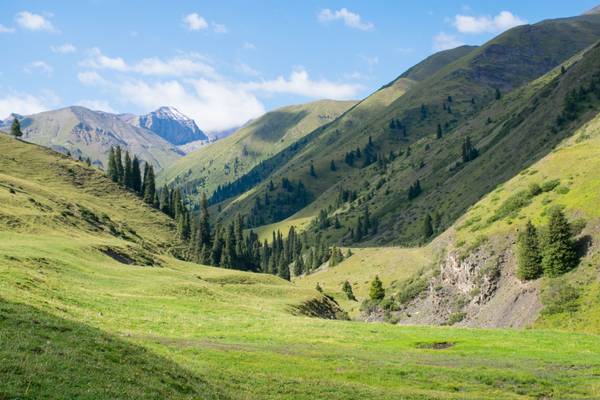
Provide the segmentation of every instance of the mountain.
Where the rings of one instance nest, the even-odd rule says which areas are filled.
[[[379,225],[357,240],[363,244],[415,244],[420,242],[422,221],[427,214],[436,214],[439,232],[449,226],[473,204],[496,186],[544,155],[563,138],[565,131],[547,138],[549,116],[539,119],[529,102],[539,103],[544,97],[524,89],[516,102],[511,93],[533,81],[592,44],[600,37],[600,18],[597,14],[548,21],[516,27],[477,48],[458,48],[455,61],[437,63],[426,60],[411,74],[421,81],[400,77],[394,84],[406,80],[413,82],[406,93],[387,104],[362,113],[361,104],[368,104],[377,92],[328,125],[307,135],[308,140],[266,161],[261,171],[250,172],[252,179],[242,177],[224,190],[230,197],[219,196],[216,200],[223,201],[219,218],[229,220],[239,213],[246,215],[250,227],[273,223],[289,217],[288,225],[294,220],[317,216],[322,210],[339,220],[341,228],[328,227],[323,234],[329,241],[349,245],[357,241],[352,233],[359,219],[367,210]],[[480,157],[473,163],[461,163],[461,146],[468,136],[480,151]],[[301,182],[306,194],[298,202],[285,195],[285,188],[279,184],[284,178],[292,182]],[[419,179],[422,192],[415,198],[408,199],[407,192]],[[340,193],[346,191],[359,198],[353,203],[339,203]],[[363,156],[350,164],[347,156],[357,154],[357,147]],[[558,103],[548,103],[548,112],[556,109]],[[427,75],[414,72],[427,66]],[[252,190],[239,192],[232,189],[240,187]],[[257,182],[249,187],[240,182]],[[473,175],[482,177],[473,183]],[[313,225],[312,234],[319,234]],[[523,119],[530,114],[535,118]]]
[[[344,299],[341,284],[348,279],[357,295],[367,296],[370,283],[377,274],[389,288],[390,298],[385,316],[381,311],[364,313],[351,301],[340,303],[352,314],[370,320],[386,320],[404,324],[436,324],[484,327],[527,327],[556,328],[599,333],[597,260],[600,251],[591,244],[600,240],[600,213],[596,206],[598,198],[595,179],[600,160],[597,155],[600,150],[600,47],[597,43],[538,79],[512,92],[486,109],[486,115],[495,115],[494,126],[480,136],[474,136],[486,123],[485,119],[471,121],[468,132],[455,132],[456,136],[469,135],[480,144],[481,155],[448,176],[441,168],[436,170],[452,189],[439,193],[433,190],[428,178],[423,178],[424,193],[413,200],[416,204],[406,212],[413,217],[417,208],[423,208],[433,216],[465,198],[473,198],[473,204],[446,229],[433,226],[433,233],[439,236],[425,246],[410,248],[367,248],[355,250],[356,254],[333,268],[324,266],[312,274],[296,278],[296,284],[312,287],[318,282],[327,291],[336,292]],[[557,209],[562,210],[568,219],[579,261],[562,276],[525,280],[518,277],[517,238],[530,220],[540,231],[542,247],[550,215]],[[380,190],[390,192],[398,183],[390,180]],[[395,229],[382,222],[377,228],[385,234]],[[483,197],[477,199],[481,188],[488,186]],[[442,163],[431,158],[427,161],[434,166]],[[434,154],[441,154],[429,140]],[[373,198],[382,199],[374,192]]]
[[[177,147],[163,139],[150,130],[133,126],[125,122],[116,115],[99,111],[94,111],[78,106],[73,106],[26,116],[21,119],[21,127],[24,134],[23,139],[27,141],[45,146],[64,153],[69,152],[75,157],[90,158],[93,164],[106,169],[108,152],[111,146],[120,146],[160,169],[170,164],[184,154]]]
[[[453,327],[398,326],[331,319],[331,312],[350,303],[331,277],[337,270],[341,279],[348,266],[343,263],[324,275],[325,295],[303,282],[291,283],[271,275],[208,267],[175,259],[172,255],[180,252],[174,220],[152,208],[95,169],[45,148],[0,135],[0,293],[0,358],[2,362],[1,398],[102,399],[145,399],[149,397],[175,399],[271,399],[276,398],[333,399],[461,398],[466,393],[469,398],[511,399],[516,397],[594,398],[598,390],[592,377],[600,361],[600,339],[595,335],[532,329],[525,330],[457,329]],[[358,265],[352,282],[379,268],[386,249],[375,249],[370,253],[358,253],[343,262]],[[417,266],[425,258],[398,251],[395,265]],[[582,313],[599,298],[596,292],[582,292]],[[597,286],[595,264],[589,264],[587,282]],[[588,194],[595,194],[594,174],[588,174]],[[395,268],[401,284],[411,274]],[[390,279],[381,275],[389,295],[393,290]],[[357,290],[358,301],[367,300],[366,293]],[[582,186],[572,187],[571,203]],[[526,175],[529,180],[543,177],[541,168],[537,175]],[[596,145],[584,157],[595,157]],[[584,152],[590,141],[578,145]],[[594,316],[599,307],[588,310]]]
[[[321,100],[310,103],[285,107],[270,112],[244,126],[228,137],[209,144],[185,156],[172,165],[159,176],[161,182],[182,187],[186,192],[195,197],[201,191],[211,192],[221,185],[242,176],[257,164],[298,140],[316,128],[334,120],[354,105],[353,101],[339,101]]]
[[[167,141],[176,145],[180,145],[199,140],[208,140],[208,138],[198,127],[194,121],[183,114],[173,107],[163,106],[156,110],[145,115],[137,116],[129,114],[123,114],[121,118],[132,125],[147,129],[155,133]]]

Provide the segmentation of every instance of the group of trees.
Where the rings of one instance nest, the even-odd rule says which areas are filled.
[[[270,180],[268,184],[263,196],[256,196],[251,211],[246,218],[247,226],[254,227],[285,219],[308,204],[311,198],[310,194],[301,180],[294,182],[283,176],[280,184],[276,185]]]
[[[408,190],[408,200],[411,200],[415,198],[421,194],[422,190],[420,183],[420,180],[417,179],[413,184],[411,184]]]
[[[357,218],[355,226],[350,230],[350,235],[354,243],[355,242],[359,242],[365,237],[377,233],[378,227],[378,220],[370,215],[368,205],[365,205],[363,209],[362,215]]]
[[[146,162],[144,164],[143,179],[141,174],[140,161],[137,156],[131,157],[128,151],[125,151],[124,158],[120,146],[115,147],[111,146],[109,153],[107,174],[112,181],[120,184],[138,194],[147,203],[159,209],[159,200],[156,192],[154,170],[152,165]]]
[[[591,78],[589,84],[580,86],[577,89],[573,89],[567,93],[564,100],[564,104],[562,112],[557,116],[556,125],[560,127],[571,121],[573,121],[578,118],[579,114],[586,109],[584,105],[593,96],[600,99],[600,73],[595,73]]]
[[[470,137],[467,136],[464,140],[462,144],[462,159],[463,163],[466,163],[475,159],[479,154],[479,152],[477,148],[476,148],[472,145]]]
[[[574,268],[578,260],[571,228],[563,212],[559,209],[555,209],[551,214],[548,224],[542,236],[530,220],[524,230],[519,233],[517,244],[517,253],[518,263],[517,274],[520,279],[525,280],[537,279],[543,274],[550,277],[556,277]]]

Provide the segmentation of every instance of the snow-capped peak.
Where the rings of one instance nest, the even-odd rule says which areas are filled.
[[[171,106],[163,106],[154,111],[154,113],[162,117],[163,117],[176,120],[186,121],[190,120],[190,118],[186,116],[178,110],[175,108]]]

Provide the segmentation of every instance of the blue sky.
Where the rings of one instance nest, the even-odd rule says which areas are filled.
[[[4,56],[0,69],[0,119],[12,112],[27,114],[74,104],[112,112],[146,113],[162,105],[172,105],[193,118],[205,131],[218,131],[238,125],[280,106],[310,101],[321,98],[358,99],[366,96],[433,52],[463,44],[481,44],[514,25],[537,22],[544,19],[577,15],[596,5],[594,0],[494,1],[273,1],[132,1],[92,0],[66,1],[7,1],[0,2],[0,39]]]

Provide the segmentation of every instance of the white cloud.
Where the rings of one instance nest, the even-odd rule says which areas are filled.
[[[360,15],[352,12],[345,8],[341,8],[343,9],[333,11],[330,9],[324,9],[318,14],[318,18],[320,22],[327,22],[339,20],[342,20],[346,26],[357,29],[361,30],[366,31],[370,30],[374,28],[374,24],[370,22],[363,22]]]
[[[104,78],[95,71],[84,71],[78,73],[78,80],[85,85],[103,85],[108,83]]]
[[[433,50],[438,51],[446,50],[458,47],[465,44],[459,40],[453,35],[448,34],[441,32],[433,38]]]
[[[26,11],[22,11],[16,15],[15,19],[18,25],[25,29],[33,31],[43,31],[56,32],[57,30],[50,21],[43,16]]]
[[[354,98],[363,87],[357,84],[339,83],[332,82],[325,80],[311,80],[306,70],[302,68],[296,68],[290,75],[288,79],[284,77],[280,76],[273,80],[244,83],[242,87],[251,91],[260,91],[270,93],[282,93],[298,95],[313,98],[348,99]]]
[[[50,65],[43,61],[37,60],[39,61],[34,61],[28,64],[24,67],[24,71],[29,74],[31,74],[37,72],[41,73],[48,76],[52,75],[53,69]]]
[[[203,17],[196,13],[192,13],[183,17],[183,22],[188,30],[193,31],[197,31],[205,29],[208,27],[208,23]]]
[[[65,54],[72,53],[76,51],[76,47],[70,43],[66,43],[59,46],[52,46],[50,47],[52,52],[61,54]]]
[[[60,101],[54,94],[50,92],[37,96],[26,93],[12,92],[0,98],[0,118],[6,118],[12,113],[24,115],[28,115],[40,112],[45,111],[57,105]]]
[[[119,57],[112,58],[105,55],[98,48],[94,48],[89,51],[89,57],[80,63],[80,66],[97,69],[107,69],[122,72],[132,72],[152,76],[193,76],[198,75],[216,78],[219,76],[213,67],[201,55],[194,53],[177,56],[167,60],[163,60],[157,57],[145,58],[134,64],[128,64],[123,58]]]
[[[15,31],[15,29],[14,28],[10,28],[5,26],[1,24],[0,25],[0,33],[14,33]]]
[[[501,11],[499,14],[493,17],[487,16],[478,16],[456,15],[453,23],[459,32],[467,34],[495,33],[504,31],[515,26],[526,24],[526,21],[508,11]]]
[[[217,33],[221,33],[223,34],[228,33],[227,27],[223,24],[215,23],[217,22],[212,22],[213,32]]]
[[[91,109],[91,110],[102,111],[110,113],[116,113],[116,112],[108,103],[108,102],[101,100],[93,100],[85,99],[78,102],[77,101],[77,105],[85,107]]]
[[[245,42],[242,47],[246,50],[255,50],[256,48],[255,44],[254,44],[250,42]]]
[[[174,80],[161,82],[149,83],[139,80],[124,82],[118,86],[123,101],[131,103],[149,110],[165,105],[173,106],[196,121],[199,127],[207,132],[219,131],[242,125],[249,120],[264,114],[265,110],[260,101],[252,94],[233,84],[221,81],[209,81],[205,79],[187,80],[185,86],[180,82]]]
[[[101,49],[95,47],[89,50],[89,54],[88,58],[80,63],[80,65],[86,67],[90,68],[103,69],[110,69],[120,71],[127,71],[129,68],[124,60],[120,57],[112,58],[105,55],[99,50]]]

